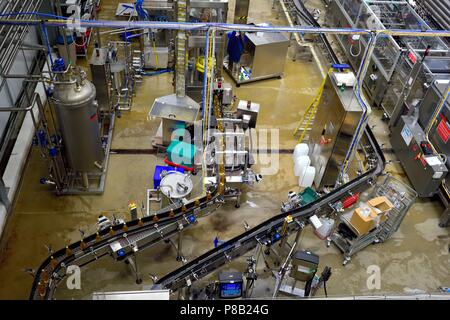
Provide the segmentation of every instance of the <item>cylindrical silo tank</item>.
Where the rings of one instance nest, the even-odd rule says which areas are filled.
[[[96,94],[95,86],[89,80],[84,80],[78,83],[66,83],[56,85],[53,97],[58,123],[62,135],[65,154],[69,164],[73,171],[85,173],[98,172],[99,170],[98,166],[102,164],[104,157],[99,127],[97,104],[95,100]]]

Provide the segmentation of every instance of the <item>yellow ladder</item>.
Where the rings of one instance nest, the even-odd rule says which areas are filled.
[[[299,124],[294,131],[293,135],[296,136],[301,130],[301,134],[299,140],[299,144],[303,141],[305,137],[307,132],[313,121],[318,107],[320,103],[323,92],[327,78],[327,75],[323,80],[319,88],[318,92],[313,100],[306,110],[299,123]],[[332,68],[328,71],[328,75],[332,69]]]

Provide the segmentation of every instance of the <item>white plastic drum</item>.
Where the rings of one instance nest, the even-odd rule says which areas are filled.
[[[309,153],[309,148],[308,144],[304,143],[299,143],[301,144],[297,144],[294,149],[293,156],[294,162],[298,157],[308,155]]]
[[[311,162],[309,156],[298,156],[300,157],[296,158],[294,165],[294,175],[298,177],[303,175],[305,170],[309,166]]]
[[[306,188],[307,187],[311,187],[314,181],[314,179],[316,171],[315,167],[309,166],[308,166],[304,172],[304,174],[300,176],[299,177],[299,186],[302,187]]]

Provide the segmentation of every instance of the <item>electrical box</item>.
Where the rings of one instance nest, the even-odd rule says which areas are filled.
[[[219,297],[222,299],[231,299],[238,298],[242,296],[243,286],[243,277],[242,273],[238,272],[222,272],[218,274],[219,280]]]

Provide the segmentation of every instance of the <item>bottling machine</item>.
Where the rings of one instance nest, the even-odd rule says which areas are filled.
[[[339,174],[346,155],[350,148],[353,141],[356,130],[363,116],[363,107],[353,91],[356,80],[355,75],[350,71],[341,72],[336,70],[330,72],[327,76],[322,95],[314,120],[314,124],[309,137],[309,154],[311,158],[311,165],[316,168],[316,173],[314,183],[317,188],[335,186],[339,178]]]
[[[396,88],[390,87],[396,74],[402,76],[410,73],[411,63],[408,64],[405,60],[415,61],[420,59],[427,50],[431,56],[447,56],[448,46],[439,38],[397,37],[395,38],[389,35],[384,35],[378,39],[364,83],[367,92],[371,103],[384,108],[387,118],[391,116],[393,106],[391,100],[393,95],[396,95],[394,106],[399,94]],[[333,26],[360,29],[397,29],[430,30],[428,25],[406,1],[332,0],[328,8],[329,18]],[[367,37],[356,35],[338,35],[337,39],[353,68],[357,70],[362,60],[362,54],[367,47]]]
[[[441,227],[449,226],[450,220],[448,205],[449,201],[448,184],[448,169],[450,164],[448,158],[449,152],[447,144],[450,133],[450,125],[447,119],[450,115],[450,109],[447,102],[450,80],[446,79],[434,80],[422,98],[420,103],[410,112],[400,118],[392,130],[391,140],[392,146],[412,184],[421,197],[431,197],[438,194],[446,208],[439,223]]]
[[[276,283],[273,298],[280,293],[308,296],[326,282],[332,273],[328,266],[318,277],[319,257],[310,251],[297,250],[302,230],[310,223],[318,231],[321,219],[336,220],[338,226],[327,240],[336,244],[348,261],[353,254],[370,244],[385,241],[396,231],[417,195],[415,191],[388,177],[379,184],[378,177],[384,174],[385,159],[376,139],[367,125],[371,109],[360,94],[360,80],[364,81],[372,102],[383,107],[391,121],[393,147],[418,193],[426,197],[438,194],[448,203],[447,171],[450,164],[446,145],[450,137],[450,107],[447,103],[450,92],[450,70],[445,44],[439,40],[398,39],[390,36],[382,36],[370,62],[367,77],[360,79],[344,65],[335,62],[325,80],[309,143],[310,156],[317,173],[315,180],[316,191],[309,188],[298,194],[290,193],[291,203],[283,204],[281,211],[252,228],[245,224],[245,232],[188,262],[182,255],[182,232],[230,198],[235,199],[235,207],[239,208],[242,185],[258,182],[263,177],[252,170],[254,151],[250,132],[257,127],[258,115],[264,106],[249,100],[239,100],[235,110],[232,88],[221,76],[225,33],[209,26],[193,31],[182,28],[189,22],[226,22],[228,0],[205,1],[138,0],[135,7],[141,20],[178,21],[178,30],[146,28],[141,35],[142,51],[133,51],[129,42],[110,42],[107,46],[94,48],[90,62],[93,79],[89,81],[83,71],[59,59],[53,64],[48,95],[56,117],[55,121],[46,118],[46,110],[41,106],[36,142],[50,167],[50,177],[42,179],[42,183],[56,186],[58,194],[99,193],[103,191],[115,117],[122,111],[131,109],[133,93],[143,68],[175,69],[175,93],[156,98],[148,116],[162,118],[154,146],[168,154],[166,159],[181,169],[189,162],[193,165],[192,171],[164,170],[156,174],[159,184],[154,190],[164,196],[158,209],[138,217],[135,205],[130,206],[132,220],[110,219],[100,214],[95,232],[57,251],[49,250],[49,256],[35,272],[30,299],[52,299],[59,284],[68,274],[69,266],[83,267],[106,256],[128,264],[136,276],[136,284],[142,282],[136,258],[138,252],[164,241],[174,246],[182,266],[154,281],[154,288],[166,298],[172,293],[186,290],[185,296],[191,298],[190,285],[227,263],[256,249],[247,259],[246,272],[222,272],[207,298],[249,298],[257,275],[256,269],[259,258],[272,259]],[[427,28],[405,1],[364,1],[336,0],[331,2],[336,14],[352,20],[350,26],[361,28]],[[362,208],[359,193],[368,189],[379,202],[372,202],[377,224],[365,225],[364,233],[351,222],[351,214]],[[355,68],[368,57],[362,53],[367,45],[365,36],[337,36]],[[362,147],[366,167],[351,177],[340,177],[358,147]],[[265,36],[280,42],[275,71],[268,67],[268,76],[279,75],[288,41],[278,33],[264,32]],[[173,154],[177,144],[194,151],[192,157],[184,154],[182,163],[177,163]],[[254,33],[249,37],[255,47],[267,44]],[[201,187],[194,191],[194,176],[198,171]],[[296,288],[297,280],[306,283],[304,291]],[[295,281],[290,286],[286,281],[287,274]],[[185,138],[194,130],[192,143]],[[294,232],[296,236],[292,244],[287,240]],[[449,224],[450,214],[446,217],[441,223]],[[147,206],[152,195],[147,192]],[[177,235],[178,243],[171,241]]]

